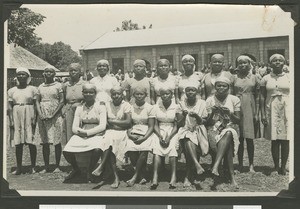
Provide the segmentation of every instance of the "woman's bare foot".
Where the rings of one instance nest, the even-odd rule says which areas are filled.
[[[120,183],[119,179],[117,178],[116,177],[114,181],[111,185],[112,186],[110,187],[115,189],[119,187]]]
[[[205,171],[201,165],[200,164],[196,164],[195,167],[196,167],[196,171],[197,175],[200,175],[204,173]]]
[[[136,178],[133,178],[131,179],[127,181],[126,180],[127,187],[131,187],[135,184],[136,180]]]
[[[249,166],[249,172],[251,173],[255,173],[254,166],[253,164]]]
[[[17,168],[16,170],[11,173],[14,175],[20,175],[22,172],[20,168]]]
[[[214,176],[219,176],[219,174],[218,169],[214,168],[213,168],[211,172]]]
[[[234,178],[232,179],[231,180],[231,185],[237,188],[238,188],[238,185]]]
[[[147,183],[147,180],[144,178],[142,178],[139,183],[141,185],[143,185]]]
[[[103,172],[103,170],[101,169],[99,169],[99,167],[95,169],[92,173],[92,175],[97,176],[99,177]]]
[[[185,176],[183,187],[190,187],[192,185],[188,178],[186,177]]]

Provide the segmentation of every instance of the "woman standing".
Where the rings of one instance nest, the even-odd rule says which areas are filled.
[[[261,120],[265,127],[265,134],[266,138],[272,140],[271,148],[273,160],[275,165],[275,169],[279,174],[286,175],[286,165],[289,153],[289,139],[287,136],[288,122],[288,118],[287,113],[290,88],[290,82],[288,74],[283,72],[283,67],[285,62],[285,58],[279,54],[275,54],[270,57],[270,64],[272,71],[267,75],[262,78],[260,86],[261,98],[261,110],[262,116]],[[279,154],[281,151],[281,165],[279,168]]]
[[[238,68],[238,72],[235,78],[233,85],[233,93],[240,99],[241,103],[241,120],[239,129],[240,131],[240,143],[238,151],[239,169],[241,172],[243,167],[244,143],[244,139],[246,139],[247,145],[247,149],[249,161],[249,168],[250,172],[254,172],[254,166],[253,162],[254,158],[254,145],[253,140],[255,137],[255,126],[259,121],[258,117],[259,113],[259,82],[257,78],[251,71],[251,60],[248,56],[242,55],[237,58]]]
[[[99,101],[106,102],[110,100],[111,99],[110,95],[110,91],[114,86],[118,86],[120,85],[117,79],[116,78],[111,76],[109,72],[109,62],[106,60],[102,59],[97,62],[97,66],[98,76],[90,80],[90,83],[95,85],[97,89],[97,93],[96,100]]]
[[[200,72],[195,73],[195,58],[190,55],[184,55],[182,58],[182,64],[184,73],[179,80],[178,89],[178,97],[181,102],[185,97],[185,89],[188,84],[192,82],[193,83],[197,83],[199,84],[197,98],[201,98],[201,92],[202,90],[201,85],[201,81],[203,78],[203,74]],[[176,102],[179,103],[179,101]]]
[[[186,160],[186,174],[184,182],[184,186],[187,187],[191,186],[192,170],[193,165],[196,170],[196,175],[201,175],[204,171],[203,167],[200,165],[199,160],[200,155],[205,155],[208,153],[208,149],[207,132],[205,126],[207,116],[206,105],[205,101],[197,97],[198,83],[190,83],[186,85],[185,92],[186,98],[182,101],[180,103],[182,114],[179,124],[180,127],[178,133],[178,137],[180,141],[183,148]]]
[[[131,162],[135,168],[135,172],[132,178],[126,182],[128,186],[133,186],[136,182],[140,176],[141,182],[146,180],[142,177],[142,172],[146,167],[146,162],[149,151],[152,151],[153,141],[154,137],[157,137],[153,134],[155,122],[155,114],[153,108],[154,107],[145,101],[147,94],[147,89],[142,87],[136,87],[133,93],[134,101],[132,112],[133,127],[127,131],[127,139],[126,141],[125,154],[127,151]]]
[[[55,72],[54,67],[50,66],[46,67],[43,74],[45,78],[45,82],[38,87],[38,91],[37,95],[36,104],[38,114],[37,127],[35,137],[40,140],[43,147],[43,156],[45,164],[45,169],[40,173],[50,172],[49,167],[50,143],[54,145],[55,149],[56,169],[52,172],[60,172],[59,166],[61,157],[62,148],[61,144],[62,134],[62,128],[63,120],[61,114],[61,110],[64,104],[64,98],[62,86],[60,83],[54,81]]]
[[[240,119],[240,101],[238,97],[229,94],[230,83],[231,83],[229,79],[225,77],[218,77],[215,82],[215,89],[216,91],[214,96],[208,98],[206,101],[208,116],[207,122],[208,130],[208,139],[210,144],[210,148],[214,151],[216,155],[212,170],[212,174],[219,176],[219,166],[223,158],[226,162],[231,180],[232,185],[238,186],[234,177],[233,160],[233,156],[237,153],[239,143],[238,126]]]
[[[105,162],[110,163],[113,171],[115,180],[111,185],[112,188],[118,188],[120,183],[119,178],[117,172],[116,162],[116,158],[122,162],[124,161],[125,154],[124,151],[126,143],[127,135],[127,129],[131,128],[132,122],[132,109],[131,105],[127,102],[123,100],[123,89],[119,86],[115,86],[111,91],[111,95],[112,101],[106,103],[107,115],[107,129],[104,136],[104,140],[111,141],[112,148],[112,152],[110,156],[110,160],[106,161],[107,162],[102,161],[100,165],[93,171],[93,175],[97,176],[101,175],[105,168]]]
[[[171,164],[171,179],[169,184],[169,188],[172,189],[176,188],[176,163],[178,154],[176,148],[178,141],[177,133],[178,129],[177,127],[176,116],[179,111],[179,107],[172,98],[173,96],[173,89],[169,87],[165,86],[160,89],[159,94],[161,98],[154,107],[157,121],[155,125],[154,131],[158,137],[153,142],[154,166],[154,172],[152,184],[150,189],[156,189],[158,185],[158,177],[159,169],[161,165],[161,161],[165,158],[162,157],[169,157]]]
[[[74,134],[70,140],[67,144],[64,149],[63,154],[65,158],[71,165],[73,170],[71,172],[64,180],[69,180],[80,174],[80,170],[77,164],[74,153],[78,153],[91,151],[92,153],[90,159],[88,174],[88,181],[92,181],[91,174],[95,167],[100,157],[102,152],[104,152],[102,159],[105,162],[109,154],[110,140],[104,140],[103,136],[106,128],[107,121],[106,114],[106,110],[105,106],[100,104],[99,102],[95,102],[96,94],[96,89],[95,85],[87,83],[83,85],[82,89],[82,93],[84,98],[84,103],[76,108],[72,130]]]
[[[10,125],[11,131],[15,146],[16,153],[17,169],[12,173],[19,176],[22,172],[21,170],[22,166],[23,148],[24,144],[29,146],[31,161],[31,168],[30,173],[35,173],[36,160],[37,150],[35,144],[34,131],[36,123],[36,114],[34,106],[36,98],[37,90],[34,86],[29,85],[31,79],[31,75],[28,69],[21,67],[16,69],[17,79],[17,86],[14,87],[8,90],[8,103]]]
[[[150,90],[151,87],[150,78],[146,77],[146,62],[143,60],[138,59],[136,60],[135,60],[133,65],[134,67],[134,77],[124,81],[123,86],[126,92],[126,96],[125,98],[130,104],[134,104],[134,100],[133,93],[135,90],[136,89],[141,87],[145,89],[146,89],[146,96],[145,101],[149,104],[153,101],[152,96]]]
[[[63,110],[64,122],[64,127],[63,131],[66,138],[65,144],[68,142],[73,134],[72,130],[72,126],[74,118],[74,114],[77,106],[83,101],[82,87],[85,82],[81,79],[81,65],[78,63],[73,63],[68,66],[68,68],[70,79],[64,86],[65,98],[65,102],[66,104],[62,110]]]
[[[176,102],[177,100],[178,102],[178,81],[177,77],[170,74],[170,62],[166,59],[160,59],[157,63],[157,70],[158,76],[153,78],[151,88],[151,93],[153,96],[152,104],[156,104],[160,99],[160,90],[163,86],[165,89],[165,87],[169,88],[172,92],[173,99],[174,97]]]

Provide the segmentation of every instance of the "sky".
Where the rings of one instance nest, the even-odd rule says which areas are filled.
[[[105,4],[75,5],[44,5],[25,4],[21,7],[26,7],[37,13],[39,13],[46,17],[43,23],[36,28],[35,33],[42,38],[42,42],[51,44],[60,41],[70,45],[74,51],[78,52],[80,48],[84,47],[102,35],[107,32],[111,32],[118,27],[120,28],[123,20],[131,20],[136,23],[138,23],[140,27],[144,25],[148,27],[151,23],[153,28],[157,28],[192,25],[207,24],[215,24],[225,22],[250,21],[257,21],[262,23],[267,19],[272,20],[278,13],[281,9],[277,7],[272,8],[263,6],[229,5],[189,5],[185,4],[177,5],[145,5],[129,4],[117,5]]]

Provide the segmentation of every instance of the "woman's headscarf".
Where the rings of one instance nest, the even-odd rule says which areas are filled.
[[[251,61],[252,61],[250,57],[245,55],[241,55],[237,58],[237,62],[239,62],[241,60],[247,60],[251,65]]]
[[[198,90],[200,83],[201,82],[195,81],[191,82],[188,82],[186,86],[184,87],[187,88],[187,87],[196,88]]]
[[[132,94],[133,96],[134,94],[134,93],[139,91],[145,93],[147,96],[147,89],[145,87],[139,86],[135,88],[134,87]]]
[[[24,72],[28,75],[27,82],[26,81],[27,85],[30,83],[31,79],[31,74],[29,70],[27,68],[23,67],[18,67],[16,70],[16,74],[18,74],[20,72]],[[19,85],[18,79],[17,81],[16,79],[16,84]]]
[[[68,70],[73,69],[79,70],[81,73],[82,69],[82,66],[78,63],[72,63],[68,66]]]
[[[167,85],[162,86],[159,90],[159,92],[162,91],[171,91],[169,92],[173,93],[173,89],[169,86]]]
[[[134,61],[133,66],[134,66],[138,64],[142,65],[146,67],[146,62],[144,60],[138,59]]]
[[[83,91],[87,89],[93,89],[95,92],[96,94],[97,90],[97,89],[95,85],[90,83],[85,83],[82,87],[82,91]]]
[[[273,54],[269,59],[270,64],[275,57],[279,57],[285,62],[286,61],[283,55],[279,54]]]
[[[223,76],[218,76],[220,77],[216,78],[215,82],[215,86],[217,82],[222,82],[228,84],[229,87],[231,83],[231,82],[227,77]]]
[[[123,93],[124,91],[124,90],[120,85],[116,85],[115,87],[114,85],[110,91],[110,93],[114,93],[112,92],[117,91]]]
[[[108,66],[106,67],[109,67],[109,63],[108,60],[102,59],[97,62],[97,66],[101,64],[104,64]]]
[[[184,55],[182,58],[182,62],[185,60],[193,60],[194,62],[193,72],[195,72],[196,66],[195,65],[195,61],[194,57],[188,54]],[[182,66],[182,71],[185,72],[184,66],[183,68]]]

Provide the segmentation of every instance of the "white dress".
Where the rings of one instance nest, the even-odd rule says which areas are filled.
[[[148,129],[148,119],[151,118],[156,118],[155,113],[153,107],[153,106],[146,102],[143,106],[138,106],[134,103],[132,106],[132,116],[133,124],[132,131],[136,133],[138,133],[142,135],[146,133]],[[125,153],[129,151],[152,151],[153,145],[153,140],[158,137],[153,133],[145,140],[145,141],[140,144],[136,144],[127,136],[126,142]]]
[[[101,101],[106,102],[111,100],[110,93],[110,91],[113,87],[118,86],[120,85],[116,78],[111,76],[111,75],[108,74],[103,77],[98,76],[90,80],[90,83],[94,84],[96,87],[97,92],[96,99],[97,101]]]
[[[103,151],[107,150],[111,145],[110,140],[105,140],[103,136],[106,127],[107,121],[106,115],[106,110],[105,106],[95,102],[92,107],[88,107],[84,104],[77,107],[75,112],[73,125],[72,129],[74,134],[65,146],[64,151],[69,152],[84,152],[99,148]],[[81,137],[76,135],[80,129],[87,130],[87,137]]]
[[[105,133],[104,138],[106,140],[110,140],[110,142],[112,146],[112,151],[118,160],[122,161],[123,162],[124,161],[125,153],[125,149],[127,137],[127,130],[121,130],[107,129]],[[119,120],[123,119],[125,114],[132,114],[132,107],[128,102],[124,101],[118,106],[115,106],[112,101],[106,103],[107,115],[108,119],[119,119]]]
[[[162,103],[162,101],[158,101],[154,108],[155,108],[156,119],[157,119],[159,125],[160,133],[163,137],[165,137],[170,134],[174,126],[174,124],[176,117],[176,113],[180,112],[180,108],[173,100],[170,106],[166,109]],[[170,141],[169,145],[167,148],[163,148],[160,144],[159,139],[158,137],[155,138],[153,142],[153,154],[155,154],[161,156],[177,157],[178,155],[176,148],[178,144],[178,135],[176,134]]]

